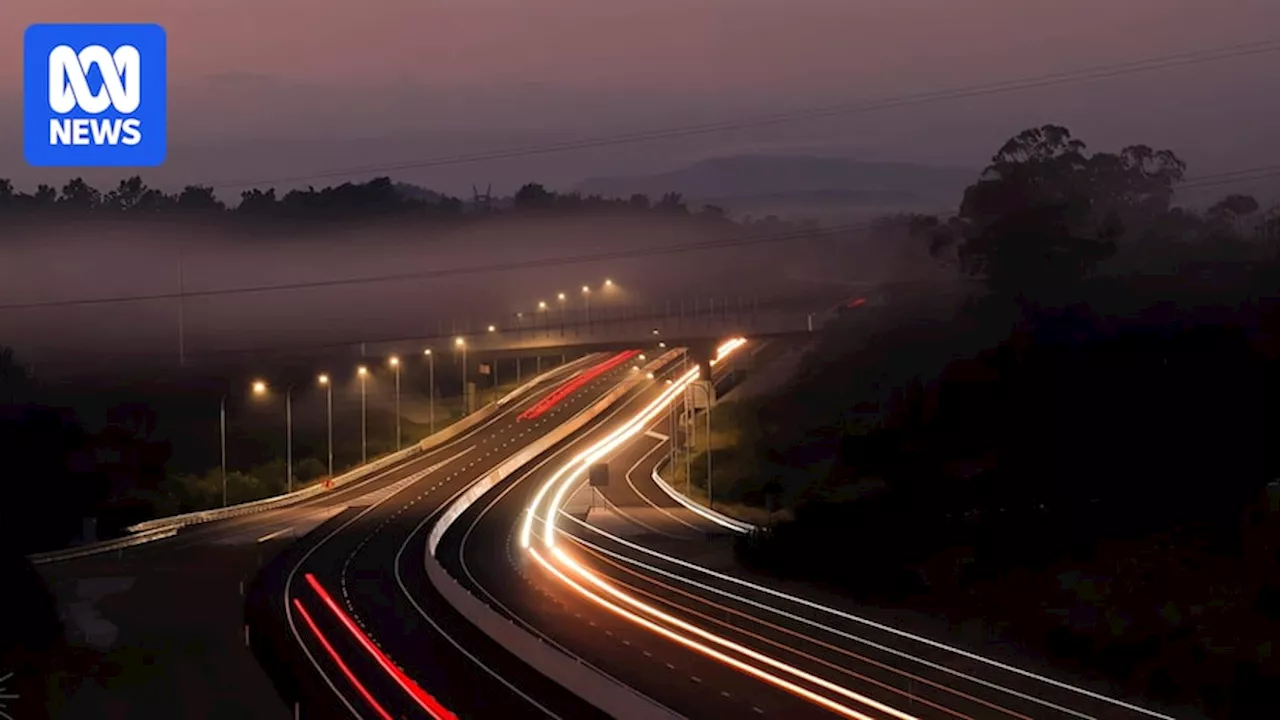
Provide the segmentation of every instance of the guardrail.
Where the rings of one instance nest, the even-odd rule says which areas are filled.
[[[592,356],[588,355],[539,375],[492,403],[429,436],[416,444],[353,469],[335,478],[329,483],[318,482],[295,492],[217,509],[187,513],[144,521],[125,528],[129,535],[113,539],[60,550],[49,551],[28,556],[33,563],[42,564],[74,559],[135,546],[176,535],[183,527],[263,512],[293,505],[372,474],[411,457],[427,452],[469,431],[490,418],[504,405],[531,391],[535,387],[590,361]]]
[[[119,538],[74,548],[32,554],[27,556],[29,561],[36,565],[58,562],[126,548],[177,535],[178,527],[164,527]]]
[[[332,490],[437,447],[469,431],[493,416],[502,405],[526,393],[538,385],[564,372],[587,359],[582,358],[539,375],[495,402],[487,405],[422,440],[415,445],[389,454],[334,478],[328,485],[319,482],[292,493],[216,509],[160,518],[136,524],[125,529],[132,533],[144,532],[163,527],[182,527],[276,509],[300,502],[326,491]]]
[[[670,351],[647,365],[644,372],[637,373],[612,390],[598,401],[509,459],[471,487],[445,510],[428,536],[428,550],[425,560],[428,577],[433,586],[465,618],[521,660],[610,716],[622,720],[678,720],[681,716],[623,683],[556,649],[497,613],[486,603],[473,595],[445,570],[434,556],[440,540],[461,514],[505,478],[572,435],[605,412],[615,403],[647,378],[646,373],[659,369],[679,356],[679,350]]]
[[[677,502],[689,510],[713,523],[742,534],[746,534],[757,528],[757,526],[729,516],[697,503],[683,495],[661,477],[660,471],[663,466],[668,463],[668,459],[664,458],[655,465],[651,474],[652,481],[665,493]]]

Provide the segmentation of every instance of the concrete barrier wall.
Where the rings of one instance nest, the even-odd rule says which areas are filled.
[[[655,465],[651,475],[653,482],[665,493],[687,509],[718,525],[739,533],[746,534],[758,526],[734,518],[697,503],[683,495],[663,479],[660,474],[660,470],[669,462],[664,458]]]
[[[572,435],[600,415],[638,384],[647,380],[646,373],[660,368],[678,358],[680,350],[671,350],[646,365],[643,370],[629,377],[591,406],[582,410],[547,434],[504,462],[483,478],[475,483],[443,512],[429,535],[428,545],[430,555],[434,556],[439,540],[459,516],[500,481]]]
[[[444,511],[428,537],[428,550],[425,560],[428,576],[434,587],[462,615],[518,658],[607,714],[619,720],[675,720],[682,717],[644,695],[553,647],[494,611],[488,604],[471,594],[447,572],[435,557],[439,541],[459,516],[506,477],[568,438],[604,413],[620,399],[646,379],[646,372],[658,370],[679,356],[679,351],[669,351],[612,390],[601,399],[502,464],[470,488]]]

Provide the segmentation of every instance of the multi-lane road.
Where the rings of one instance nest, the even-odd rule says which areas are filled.
[[[677,502],[653,480],[653,471],[667,450],[665,403],[678,397],[659,384],[632,398],[622,411],[547,456],[470,508],[436,550],[448,571],[509,619],[565,652],[688,718],[730,716],[897,718],[1164,718],[1169,716],[1089,688],[1003,662],[750,581],[740,574],[709,568],[697,561],[713,535],[728,531]],[[598,492],[585,485],[588,463],[602,460],[610,465],[608,484]],[[597,492],[585,514],[564,509],[575,492]],[[875,549],[833,549],[833,563],[845,552]],[[679,385],[683,374],[677,366],[669,375]]]
[[[173,538],[126,551],[143,560],[179,549],[280,540],[313,528],[269,564],[247,589],[245,638],[299,718],[606,718],[600,704],[570,690],[503,642],[516,632],[570,661],[579,673],[634,693],[634,708],[612,714],[627,717],[935,718],[1168,718],[1162,713],[1109,696],[1105,688],[1086,687],[883,624],[850,610],[764,584],[735,569],[723,549],[742,528],[677,499],[654,479],[670,447],[668,414],[700,371],[677,361],[647,362],[635,353],[590,356],[493,412],[486,420],[450,441],[296,506],[188,529]],[[439,567],[510,629],[497,640],[479,628],[431,572]],[[581,421],[589,407],[593,418],[559,443],[547,437],[572,418]],[[590,466],[608,466],[607,483],[588,486]],[[833,549],[833,563],[845,552],[874,552],[874,548]],[[480,482],[493,485],[481,495],[474,490]],[[498,478],[497,467],[519,466]],[[740,345],[721,346],[726,356]]]

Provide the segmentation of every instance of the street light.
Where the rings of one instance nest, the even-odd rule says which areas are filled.
[[[291,493],[293,489],[292,460],[292,422],[291,399],[291,386],[286,386],[286,468],[287,492]],[[262,395],[266,394],[268,387],[264,381],[255,381],[252,386],[253,394]]]
[[[566,311],[566,303],[567,297],[564,292],[560,292],[556,295],[560,305],[561,324],[560,333],[562,337],[564,336],[566,319],[565,315]]]
[[[607,287],[613,287],[614,285],[613,281],[610,279],[606,278],[604,281],[604,286]]]
[[[368,369],[364,366],[359,366],[357,372],[360,379],[361,401],[361,436],[362,458],[362,465],[367,462],[367,416],[366,393],[366,382],[368,374]]]
[[[487,326],[487,331],[491,333],[495,332],[496,330],[496,326],[491,324]]]
[[[549,316],[546,312],[548,308],[546,301],[538,301],[538,310],[543,314],[544,326],[544,330],[546,331],[546,335],[549,335]],[[535,322],[535,331],[536,329],[536,320]]]
[[[333,454],[333,416],[332,393],[332,384],[327,374],[320,374],[318,377],[318,383],[325,387],[327,396],[328,462],[328,474],[331,479],[334,471]]]
[[[464,402],[464,407],[466,414],[470,414],[471,410],[467,391],[468,389],[467,383],[468,377],[467,354],[467,346],[465,340],[460,336],[455,339],[455,345],[461,348],[462,354],[462,395]]]
[[[221,465],[222,495],[222,507],[227,507],[227,473],[226,450],[226,393],[224,392],[220,399],[220,443]]]
[[[434,398],[435,394],[434,373],[434,356],[431,349],[424,349],[424,355],[428,358],[429,364],[429,405],[430,421],[429,430],[430,434],[434,435]]]
[[[713,509],[712,462],[711,431],[712,385],[710,381],[689,383],[688,388],[701,388],[706,395],[707,400],[706,419],[706,432],[707,478],[708,507]],[[687,480],[691,482],[691,477],[687,475]]]
[[[591,320],[590,309],[590,287],[585,285],[582,287],[582,291],[584,298],[584,303],[585,321],[588,334],[590,333]]]
[[[396,445],[397,452],[401,449],[401,440],[402,436],[401,431],[400,394],[400,361],[398,357],[393,355],[389,359],[389,364],[394,368],[395,385]]]

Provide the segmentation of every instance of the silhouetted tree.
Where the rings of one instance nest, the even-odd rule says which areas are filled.
[[[521,187],[514,196],[514,202],[517,210],[543,210],[551,207],[555,199],[554,194],[546,190],[540,183],[528,183]]]
[[[1085,144],[1063,127],[1050,125],[1024,131],[1008,141],[995,155],[977,183],[967,188],[955,223],[928,228],[931,251],[942,256],[954,246],[956,259],[964,271],[985,280],[993,290],[1010,294],[1057,294],[1079,283],[1115,252],[1119,241],[1148,233],[1169,213],[1174,187],[1185,171],[1185,164],[1170,151],[1132,145],[1117,154],[1087,154]]]
[[[180,192],[176,200],[176,207],[181,210],[194,211],[221,211],[226,209],[224,203],[217,199],[211,187],[205,186],[192,186],[188,185]]]
[[[86,212],[94,210],[100,206],[102,199],[101,192],[89,185],[81,178],[77,177],[68,182],[62,189],[58,204],[75,211]]]

